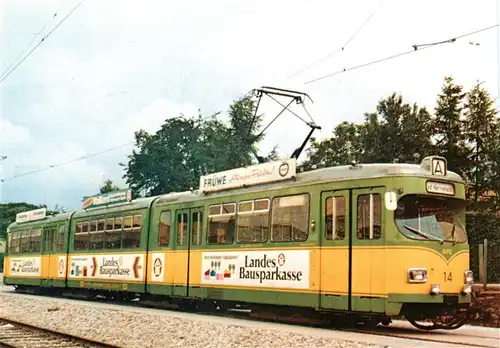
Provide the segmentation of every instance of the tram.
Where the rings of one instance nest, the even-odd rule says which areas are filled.
[[[256,310],[286,310],[306,316],[313,313],[354,318],[373,324],[388,324],[392,318],[404,316],[415,326],[425,329],[456,329],[465,323],[465,313],[471,302],[472,273],[469,268],[469,248],[465,226],[465,186],[460,176],[448,170],[445,157],[428,156],[419,164],[380,163],[374,164],[353,164],[299,172],[294,158],[201,176],[199,189],[132,200],[130,189],[87,198],[81,210],[49,216],[44,209],[18,214],[16,221],[8,227],[8,244],[4,268],[4,283],[21,291],[98,294],[108,296],[138,297],[144,299],[161,298],[173,303],[206,303],[220,306],[239,305]]]

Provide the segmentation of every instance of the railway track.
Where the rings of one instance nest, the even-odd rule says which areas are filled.
[[[489,342],[483,342],[475,343],[468,340],[463,342],[463,338],[451,332],[432,332],[421,331],[412,327],[402,327],[398,325],[385,326],[379,325],[375,328],[341,327],[332,326],[327,323],[318,321],[302,321],[289,320],[286,318],[274,318],[263,316],[253,316],[249,313],[242,311],[231,311],[218,314],[220,316],[249,320],[274,322],[284,324],[306,326],[321,329],[331,329],[353,333],[365,334],[403,339],[413,340],[432,343],[448,344],[457,346],[491,348],[499,348],[500,346],[497,340],[493,339]],[[477,336],[476,339],[487,339],[490,337],[484,336]],[[211,313],[202,313],[209,315]]]
[[[258,314],[244,309],[236,309],[208,311],[204,309],[193,309],[189,310],[177,308],[175,309],[159,304],[133,302],[125,302],[102,299],[94,299],[83,301],[105,304],[118,305],[121,307],[126,307],[147,308],[161,310],[169,309],[179,312],[190,312],[202,315],[239,319],[258,322],[270,322],[288,325],[295,325],[298,327],[308,327],[318,329],[332,329],[352,333],[356,333],[395,338],[413,340],[431,343],[449,344],[456,346],[498,348],[498,341],[491,342],[490,337],[484,336],[477,336],[473,341],[470,335],[461,336],[453,332],[439,332],[440,330],[432,333],[418,330],[412,327],[402,327],[392,324],[388,327],[383,326],[379,326],[372,328],[367,328],[356,326],[337,325],[319,320],[311,320],[311,318],[304,318],[298,317],[292,318],[271,313],[262,313]],[[88,347],[113,347],[110,345],[96,345],[85,345]],[[2,331],[0,331],[0,348],[2,340]],[[57,296],[45,296],[49,298],[62,298]],[[0,330],[3,322],[0,319]],[[68,299],[78,301],[78,299],[72,298]],[[75,347],[69,345],[66,347]],[[19,295],[24,296],[20,292]]]
[[[118,348],[118,346],[108,344],[72,335],[38,327],[9,319],[0,318],[0,347],[13,348],[30,348],[34,347],[47,348],[53,347],[68,348],[78,347],[99,348]]]

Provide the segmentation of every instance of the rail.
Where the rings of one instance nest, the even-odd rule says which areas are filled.
[[[14,320],[0,317],[0,347],[16,348],[25,347],[23,348],[36,347],[66,347],[113,348],[118,348],[118,346],[105,343],[73,335],[39,327]]]

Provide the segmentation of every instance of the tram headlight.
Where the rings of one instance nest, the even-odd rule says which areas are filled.
[[[463,294],[471,294],[472,290],[472,284],[466,284],[464,285],[462,290]]]
[[[466,270],[464,273],[464,284],[472,284],[474,281],[473,271],[469,270]]]
[[[431,287],[431,294],[438,295],[440,292],[440,284],[432,284]]]
[[[408,282],[411,283],[423,283],[427,282],[427,270],[424,268],[410,268],[412,269],[408,269]]]

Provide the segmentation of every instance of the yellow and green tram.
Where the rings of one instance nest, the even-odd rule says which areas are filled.
[[[124,297],[165,298],[172,302],[213,303],[221,306],[238,304],[251,308],[285,309],[297,313],[321,312],[327,315],[348,315],[368,321],[387,324],[391,317],[404,316],[418,328],[457,328],[465,323],[460,313],[468,308],[471,300],[472,273],[469,269],[469,249],[465,227],[465,202],[464,183],[460,176],[447,170],[446,159],[431,155],[418,164],[354,164],[297,173],[295,159],[260,164],[201,177],[199,190],[131,200],[130,189],[88,198],[82,210],[46,217],[43,212],[27,212],[8,228],[8,246],[4,269],[4,283],[25,290],[96,294],[118,294]],[[431,319],[431,324],[418,322]]]

